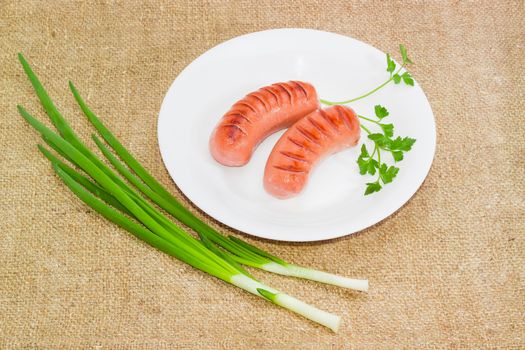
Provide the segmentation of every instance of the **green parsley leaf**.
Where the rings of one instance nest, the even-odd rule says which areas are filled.
[[[363,144],[361,148],[361,153],[357,161],[359,167],[359,171],[361,175],[365,175],[366,173],[370,171],[374,173],[375,173],[375,167],[372,163],[372,165],[369,164],[371,163],[371,159],[364,159],[366,158],[370,158],[370,156],[367,149],[365,144]],[[369,170],[370,165],[374,169]]]
[[[376,133],[368,135],[368,138],[372,140],[379,147],[388,147],[392,141],[389,137],[383,134],[379,133]]]
[[[380,177],[385,174],[388,168],[388,166],[384,163],[382,163],[379,169],[378,168]]]
[[[362,144],[360,157],[367,157],[365,158],[369,157],[369,154],[365,144]]]
[[[376,174],[376,170],[379,166],[379,164],[377,160],[373,159],[365,159],[366,157],[362,155],[360,157],[359,155],[357,162],[359,167],[359,171],[361,175],[370,174],[370,175],[374,175]]]
[[[394,133],[394,125],[392,124],[379,124],[384,133],[387,137],[392,137]]]
[[[369,161],[365,160],[361,157],[359,157],[357,161],[359,167],[359,171],[361,175],[365,175],[368,171],[368,167]]]
[[[395,84],[399,84],[401,80],[401,76],[398,74],[394,74],[393,76],[393,80]]]
[[[383,134],[379,133],[372,133],[374,134],[369,134],[368,137],[371,140],[377,143],[378,142],[382,142],[384,140],[385,136]]]
[[[387,72],[388,72],[392,75],[396,67],[396,66],[395,62],[391,59],[390,54],[387,53],[387,57],[386,55],[387,61]]]
[[[374,106],[375,114],[380,120],[388,116],[389,114],[388,110],[383,106],[379,105],[376,105]]]
[[[402,138],[398,136],[396,139],[392,140],[391,141],[389,145],[389,149],[393,151],[397,150],[402,151],[410,151],[412,146],[416,141],[415,139],[408,137],[406,137]]]
[[[406,47],[402,44],[399,45],[400,52],[402,56],[403,64],[409,63],[413,63],[408,57]]]
[[[406,85],[414,86],[414,81],[412,77],[409,72],[404,72],[401,77]]]
[[[393,151],[391,152],[393,157],[395,161],[395,162],[399,162],[399,161],[403,160],[404,156],[402,151]]]
[[[372,193],[380,191],[382,187],[381,186],[378,181],[373,183],[367,183],[367,187],[364,194],[367,195],[371,194]]]
[[[368,167],[367,172],[371,175],[375,175],[377,167],[378,169],[379,167],[379,162],[374,159],[370,159],[368,165]]]
[[[380,168],[379,171],[380,177],[384,184],[387,184],[391,182],[396,176],[400,169],[394,166],[387,167],[387,165],[383,163]]]

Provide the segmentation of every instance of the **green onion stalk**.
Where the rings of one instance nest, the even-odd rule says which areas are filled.
[[[82,142],[56,108],[51,99],[23,56],[19,53],[19,59],[45,110],[58,133],[54,132],[29,114],[23,107],[18,106],[19,113],[35,129],[40,133],[45,143],[60,156],[84,172],[86,176],[67,164],[42,145],[37,147],[51,163],[56,174],[74,194],[86,204],[109,220],[156,248],[202,271],[234,285],[336,331],[340,323],[340,317],[316,308],[264,284],[254,278],[241,265],[249,266],[284,275],[298,277],[358,290],[367,291],[369,283],[365,280],[356,280],[291,264],[233,236],[226,237],[198,218],[173,196],[152,176],[142,166],[124,147],[88,107],[72,83],[70,87],[76,100],[91,123],[117,156],[94,134],[93,139],[104,155],[117,171],[118,175]],[[187,232],[158,209],[155,205],[163,209],[172,216],[198,233],[199,240]]]

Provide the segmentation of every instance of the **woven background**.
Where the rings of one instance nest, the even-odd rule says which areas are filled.
[[[412,1],[406,4],[390,2],[297,1],[289,2],[164,1],[28,2],[0,1],[0,165],[0,348],[195,349],[303,349],[480,348],[525,349],[525,260],[524,99],[525,2]],[[36,148],[38,137],[19,117],[14,106],[20,102],[43,121],[42,110],[16,59],[16,52],[23,51],[65,115],[86,139],[91,131],[68,92],[67,79],[73,79],[94,109],[149,170],[171,189],[175,190],[162,164],[156,142],[156,119],[164,93],[182,68],[212,46],[240,34],[277,27],[307,27],[337,32],[363,40],[385,51],[395,51],[399,42],[407,43],[416,65],[410,70],[427,93],[438,124],[438,148],[433,167],[424,185],[409,203],[386,221],[355,235],[318,244],[258,243],[288,260],[350,276],[370,278],[371,290],[368,295],[258,272],[262,279],[322,308],[343,315],[346,322],[338,335],[186,266],[149,247],[94,214],[62,186]]]

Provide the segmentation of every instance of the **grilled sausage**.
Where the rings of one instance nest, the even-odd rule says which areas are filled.
[[[310,172],[321,159],[340,150],[356,145],[360,137],[360,124],[355,112],[350,108],[342,106],[334,106],[329,108],[316,110],[298,121],[283,134],[274,147],[269,157],[265,168],[264,181],[264,186],[267,192],[278,198],[285,199],[296,195],[301,192],[307,183]]]
[[[255,148],[268,136],[277,131],[290,126],[298,120],[319,107],[318,97],[315,89],[311,84],[298,81],[291,81],[286,83],[278,83],[264,87],[249,94],[234,104],[231,108],[222,118],[212,133],[210,139],[210,150],[213,157],[220,163],[227,166],[241,166],[247,164]]]

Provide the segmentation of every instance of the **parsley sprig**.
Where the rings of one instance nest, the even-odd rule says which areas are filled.
[[[374,145],[370,153],[365,144],[361,145],[361,152],[357,162],[359,169],[361,175],[366,175],[377,176],[376,181],[368,183],[364,194],[367,195],[381,190],[383,186],[393,181],[399,172],[399,168],[393,165],[386,164],[384,154],[381,160],[381,152],[390,153],[395,163],[402,161],[404,158],[404,153],[410,151],[416,140],[409,137],[399,137],[394,138],[394,125],[391,123],[386,123],[382,121],[389,116],[389,111],[383,106],[379,105],[375,105],[374,109],[375,115],[375,119],[370,118],[362,115],[357,116],[362,120],[373,124],[379,128],[382,132],[373,132],[366,126],[361,123],[361,127],[368,135],[368,139],[372,141]],[[407,51],[404,45],[400,44],[399,49],[402,59],[401,65],[396,71],[397,65],[392,59],[390,54],[386,54],[387,65],[386,70],[390,75],[389,79],[374,89],[366,93],[355,98],[339,102],[332,102],[321,99],[321,103],[328,105],[348,104],[364,98],[376,92],[391,82],[398,85],[402,82],[409,86],[414,86],[414,80],[408,71],[401,72],[407,65],[413,63],[408,56]]]
[[[390,78],[395,84],[399,84],[402,80],[406,85],[412,86],[414,85],[414,81],[412,77],[408,71],[406,71],[400,75],[400,71],[408,64],[414,63],[408,58],[406,48],[401,43],[400,48],[400,52],[402,56],[402,66],[398,70],[398,71],[394,73],[396,66],[395,62],[391,59],[390,54],[387,53],[386,57],[387,59],[387,70],[390,74]]]
[[[361,128],[368,134],[368,138],[375,144],[371,154],[364,143],[362,144],[360,156],[358,158],[357,163],[359,167],[360,174],[364,175],[368,174],[373,176],[377,174],[376,181],[367,183],[365,195],[380,191],[383,186],[393,181],[399,171],[398,167],[386,163],[384,157],[381,161],[381,151],[390,153],[395,163],[404,159],[404,152],[410,151],[416,140],[409,137],[399,137],[394,138],[394,125],[383,123],[383,119],[387,117],[389,113],[387,109],[379,104],[374,107],[376,119],[374,119],[359,115],[359,118],[366,120],[379,126],[382,132],[378,133],[373,132],[367,127],[361,124]]]
[[[405,73],[400,74],[403,69],[409,64],[413,63],[409,57],[408,57],[406,48],[403,44],[399,44],[399,48],[402,58],[402,64],[396,72],[396,64],[391,58],[388,52],[386,56],[387,60],[387,70],[390,74],[390,78],[386,81],[374,89],[364,94],[354,98],[344,101],[337,102],[333,102],[322,99],[320,99],[320,103],[327,105],[335,105],[346,104],[351,103],[364,98],[376,92],[393,81],[395,84],[399,84],[402,80],[406,85],[412,86],[414,85],[414,81],[412,77],[408,71],[403,72]]]

